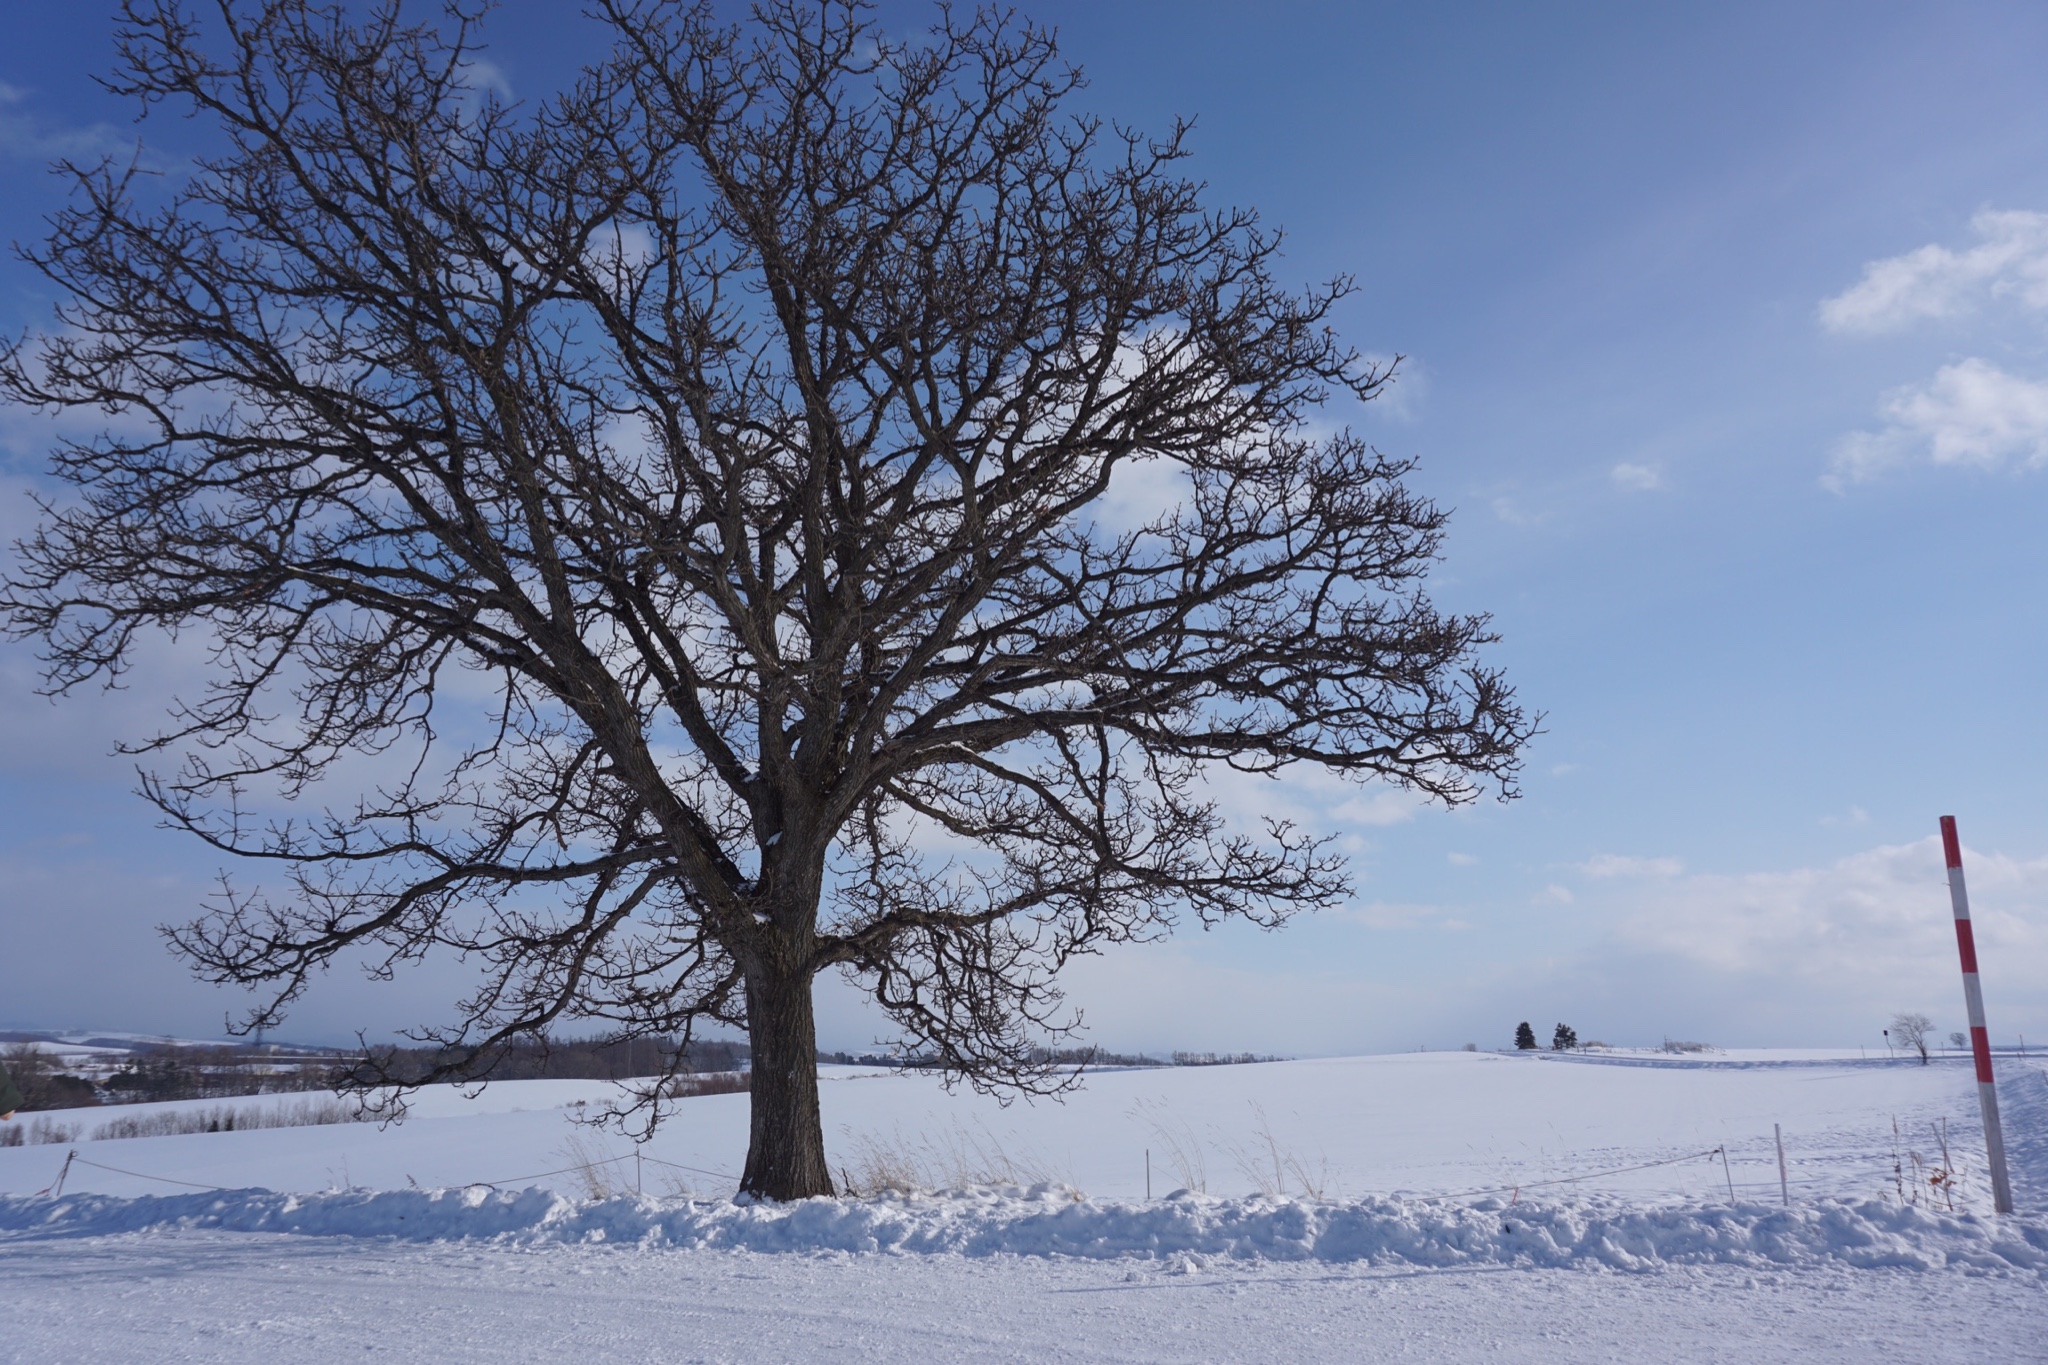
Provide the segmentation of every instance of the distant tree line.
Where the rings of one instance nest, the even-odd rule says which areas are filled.
[[[36,1042],[20,1042],[0,1050],[0,1061],[24,1093],[23,1111],[31,1111],[337,1089],[357,1073],[371,1053],[314,1052],[273,1048],[159,1044],[138,1046],[108,1075],[88,1076]],[[676,1050],[672,1040],[640,1039],[625,1043],[583,1039],[551,1039],[511,1043],[475,1072],[478,1079],[618,1079],[659,1074]],[[708,1093],[704,1083],[689,1083],[696,1074],[737,1072],[748,1064],[746,1043],[715,1040],[690,1043],[677,1092]],[[436,1048],[388,1048],[375,1050],[375,1058],[407,1075],[426,1075],[447,1058]]]
[[[61,1057],[34,1043],[16,1043],[0,1051],[0,1062],[24,1093],[23,1110],[38,1111],[154,1101],[222,1098],[255,1094],[308,1091],[332,1088],[336,1072],[335,1056],[282,1053],[245,1048],[150,1045],[134,1050],[113,1073],[95,1078],[66,1067]]]
[[[426,1076],[483,1080],[576,1079],[618,1080],[675,1073],[683,1076],[737,1071],[748,1066],[750,1052],[745,1041],[692,1039],[684,1048],[672,1037],[645,1037],[625,1040],[552,1038],[512,1040],[459,1066],[460,1057],[454,1050],[435,1047],[390,1047],[370,1049],[339,1067],[330,1083],[354,1084],[367,1074],[388,1076],[404,1084],[417,1083]]]
[[[57,1058],[32,1046],[15,1044],[0,1052],[0,1061],[23,1095],[20,1110],[32,1111],[89,1106],[99,1102],[92,1084],[83,1077],[59,1071]]]
[[[149,1044],[136,1047],[111,1074],[94,1077],[67,1070],[61,1057],[35,1042],[17,1042],[0,1050],[0,1060],[23,1091],[25,1111],[339,1089],[357,1079],[367,1067],[398,1077],[445,1076],[452,1057],[447,1050],[431,1047],[385,1047],[353,1053],[278,1048]],[[673,1038],[607,1039],[550,1038],[517,1040],[474,1062],[469,1080],[590,1079],[615,1081],[677,1072],[664,1091],[674,1097],[747,1089],[739,1074],[750,1067],[750,1048],[745,1041],[692,1039],[677,1068],[669,1065],[679,1046]],[[1166,1058],[1087,1047],[1043,1050],[1036,1063],[1061,1068],[1202,1066],[1274,1062],[1284,1058],[1264,1054],[1175,1051]],[[937,1058],[918,1055],[820,1050],[818,1062],[922,1070],[939,1067]],[[123,1040],[96,1040],[102,1045],[132,1045]]]
[[[1094,1047],[1071,1048],[1038,1048],[1032,1055],[1032,1064],[1050,1068],[1141,1068],[1231,1065],[1277,1062],[1287,1058],[1248,1052],[1230,1053],[1174,1051],[1167,1058],[1116,1052]],[[842,1065],[883,1066],[914,1070],[940,1067],[939,1059],[921,1054],[889,1054],[818,1050],[819,1062]]]
[[[122,1069],[100,1082],[100,1089],[111,1103],[223,1098],[254,1094],[302,1092],[332,1088],[336,1060],[331,1055],[293,1056],[246,1049],[164,1046],[135,1054]]]

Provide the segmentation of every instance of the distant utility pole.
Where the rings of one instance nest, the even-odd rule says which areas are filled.
[[[1990,1048],[1956,822],[1953,816],[1942,816],[1940,824],[1962,970],[1969,1027],[1995,1207],[2000,1214],[2013,1213],[2013,1202],[2008,1174]]]

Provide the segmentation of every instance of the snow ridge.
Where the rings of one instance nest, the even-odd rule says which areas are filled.
[[[1827,1200],[1788,1209],[1759,1204],[1640,1207],[1595,1199],[1513,1204],[1374,1198],[1318,1203],[1269,1198],[1223,1199],[1182,1193],[1152,1203],[1093,1202],[1062,1186],[1040,1185],[778,1204],[624,1197],[580,1202],[543,1189],[361,1190],[299,1195],[252,1190],[125,1199],[99,1195],[0,1198],[0,1236],[10,1241],[190,1229],[512,1245],[608,1243],[657,1248],[744,1250],[765,1253],[889,1253],[1159,1260],[1194,1269],[1212,1259],[1364,1263],[1441,1268],[1479,1265],[1648,1271],[1668,1266],[1718,1264],[1763,1268],[1808,1265],[1950,1269],[2048,1278],[2048,1219],[1936,1213],[1872,1200]]]
[[[2048,1071],[2032,1064],[2006,1070],[1997,1081],[2011,1178],[2020,1208],[2038,1209],[2048,1205]]]

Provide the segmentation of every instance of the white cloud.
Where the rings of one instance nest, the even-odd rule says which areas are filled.
[[[1452,852],[1447,854],[1447,861],[1454,866],[1470,866],[1475,865],[1480,861],[1476,856],[1459,852]]]
[[[1416,793],[1395,789],[1377,789],[1342,801],[1330,811],[1331,822],[1339,824],[1353,824],[1381,827],[1405,823],[1413,819],[1424,803]]]
[[[1935,464],[1997,468],[2012,462],[2030,468],[2048,464],[2048,384],[2014,375],[1987,361],[1973,357],[1941,368],[1930,383],[1906,386],[1888,395],[1878,410],[1888,423],[1882,430],[1853,432],[1837,444],[1824,482],[1834,488],[1866,480],[1922,457]]]
[[[1924,1010],[1943,1034],[1960,1025],[1961,991],[1939,840],[1874,848],[1834,862],[1782,871],[1595,880],[1538,893],[1531,911],[1388,901],[1306,918],[1288,930],[1285,965],[1264,952],[1271,940],[1244,926],[1118,949],[1076,963],[1063,978],[1088,1017],[1089,1039],[1111,1047],[1337,1053],[1487,1040],[1504,1044],[1515,1019],[1572,1021],[1582,1036],[1653,1044],[1662,1036],[1701,1038],[1727,1046],[1869,1045],[1882,1057],[1879,1031],[1896,1009]],[[2048,1035],[2048,856],[2016,858],[1965,850],[1994,1033],[2001,1042]],[[1541,949],[1501,940],[1502,915],[1541,920],[1548,926]],[[1349,945],[1374,920],[1403,933],[1375,940],[1370,957],[1351,958]],[[874,1034],[836,1024],[830,1034],[864,1043]],[[1478,933],[1451,937],[1470,923]]]
[[[2048,213],[1985,210],[1971,221],[1979,243],[1959,251],[1935,244],[1866,265],[1862,280],[1843,293],[1823,301],[1819,308],[1820,323],[1830,331],[1851,334],[1875,334],[1898,331],[1917,321],[1950,318],[1972,311],[1984,298],[2010,298],[2033,310],[2048,310]]]
[[[1374,901],[1323,912],[1328,917],[1358,923],[1374,929],[1387,930],[1415,928],[1442,914],[1442,907],[1428,904]]]
[[[1665,486],[1661,472],[1652,466],[1623,462],[1614,466],[1610,473],[1610,477],[1617,487],[1630,491],[1642,492],[1659,490]]]
[[[80,127],[62,127],[25,110],[30,92],[0,80],[0,156],[36,161],[73,159],[85,162],[133,153],[136,141],[101,123]]]
[[[507,101],[515,97],[511,80],[503,68],[487,59],[471,55],[463,60],[457,70],[457,79],[462,85],[471,90],[492,92]]]
[[[1697,875],[1665,883],[1620,926],[1625,940],[1713,968],[1778,976],[1862,981],[1876,998],[1937,999],[1953,983],[1957,968],[1945,877],[1938,841],[1932,837],[1911,844],[1880,847],[1842,859],[1828,867],[1743,875]],[[2026,861],[1969,850],[1965,852],[1986,972],[2017,989],[2048,971],[2048,858]]]
[[[1420,792],[1374,783],[1364,784],[1313,765],[1299,765],[1278,775],[1253,774],[1222,767],[1211,769],[1205,777],[1206,792],[1235,825],[1256,830],[1267,817],[1291,821],[1302,827],[1343,834],[1364,827],[1381,828],[1409,823],[1430,804]]]
[[[1164,456],[1122,460],[1111,472],[1108,490],[1090,506],[1087,513],[1103,531],[1113,535],[1138,530],[1171,517],[1184,503],[1192,486],[1185,466]]]
[[[1503,495],[1494,498],[1491,503],[1492,509],[1500,520],[1513,525],[1526,526],[1539,524],[1546,519],[1546,514],[1533,510],[1511,497]]]
[[[1598,855],[1579,865],[1581,871],[1593,878],[1605,879],[1621,877],[1636,878],[1673,878],[1684,874],[1684,864],[1680,859],[1668,857],[1648,858],[1609,854]]]
[[[1372,404],[1374,414],[1409,424],[1420,418],[1429,390],[1428,377],[1412,356],[1397,357],[1387,353],[1367,352],[1362,357],[1367,364],[1380,371],[1391,371],[1391,378],[1376,395]]]

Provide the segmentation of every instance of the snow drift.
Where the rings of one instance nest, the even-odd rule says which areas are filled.
[[[515,1245],[606,1243],[658,1248],[743,1250],[766,1253],[885,1253],[1155,1260],[1194,1270],[1212,1259],[1346,1262],[1440,1268],[1472,1266],[1579,1267],[1637,1271],[1684,1265],[1901,1267],[2048,1276],[2048,1220],[1938,1213],[1871,1200],[1829,1200],[1788,1209],[1754,1204],[1642,1208],[1590,1199],[1509,1205],[1493,1198],[1474,1203],[1376,1198],[1320,1203],[1267,1198],[1223,1199],[1182,1193],[1154,1203],[1091,1202],[1060,1186],[1040,1186],[773,1204],[624,1197],[582,1202],[545,1190],[348,1191],[299,1196],[258,1190],[133,1198],[97,1195],[0,1199],[0,1236],[15,1240],[189,1229]]]

